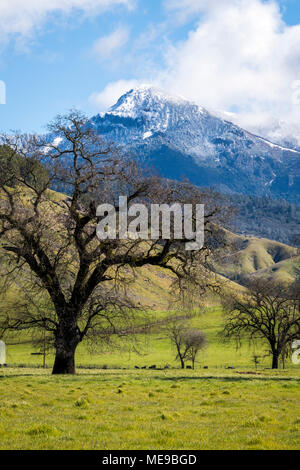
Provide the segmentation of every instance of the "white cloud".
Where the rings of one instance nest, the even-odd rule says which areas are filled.
[[[100,59],[109,59],[113,53],[119,50],[128,42],[130,33],[128,28],[123,26],[124,27],[120,27],[113,32],[107,36],[102,37],[97,40],[94,44],[93,49],[94,54]]]
[[[172,12],[172,14],[176,13],[176,19],[182,21],[180,22],[187,20],[191,16],[200,12],[204,12],[208,9],[213,9],[216,5],[219,7],[228,0],[169,0],[165,0],[164,3],[165,7],[168,12]],[[234,0],[229,0],[232,4]]]
[[[223,109],[229,111],[236,111],[236,121],[245,127],[255,130],[260,129],[267,133],[272,126],[270,137],[278,138],[280,131],[284,134],[297,131],[300,136],[300,104],[294,99],[295,91],[292,87],[294,81],[300,80],[300,25],[290,27],[284,23],[277,1],[264,2],[260,0],[167,0],[166,5],[169,11],[174,11],[186,18],[192,14],[198,19],[198,24],[185,41],[174,45],[166,51],[167,67],[160,75],[158,80],[164,88],[188,97],[211,109]]]
[[[122,95],[127,92],[131,89],[136,87],[140,84],[138,80],[133,79],[131,80],[121,80],[114,82],[109,83],[102,91],[98,93],[94,93],[90,96],[89,100],[93,107],[95,107],[98,111],[102,111],[107,110],[107,108],[115,104],[118,99]]]
[[[52,19],[59,14],[69,14],[75,11],[79,11],[85,14],[100,13],[109,9],[117,5],[123,5],[128,8],[132,9],[136,0],[0,0],[0,39],[3,41],[7,40],[14,36],[18,36],[23,38],[30,36],[33,32],[41,27],[50,14]]]
[[[176,22],[183,23],[189,20],[194,19],[200,16],[204,17],[209,13],[215,10],[220,10],[229,5],[234,6],[239,6],[243,0],[164,0],[164,6],[166,11],[171,14],[169,20],[172,16],[172,20]]]

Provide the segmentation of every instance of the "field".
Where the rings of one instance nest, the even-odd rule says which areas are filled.
[[[159,368],[163,368],[167,365],[173,368],[178,368],[180,364],[176,360],[176,354],[165,334],[161,332],[137,337],[133,340],[129,339],[122,339],[115,345],[115,349],[107,348],[99,348],[91,351],[89,346],[83,343],[77,348],[76,359],[77,368],[106,369],[128,370],[140,367],[155,365]],[[199,328],[204,331],[208,339],[208,348],[198,354],[196,369],[201,370],[205,366],[222,372],[228,367],[233,367],[245,370],[255,371],[253,359],[254,354],[259,355],[258,371],[262,372],[271,367],[271,357],[267,354],[265,342],[254,345],[249,345],[246,339],[241,348],[237,348],[235,342],[224,343],[219,335],[223,324],[222,313],[220,307],[207,307],[203,313],[189,321],[190,326]],[[7,362],[12,367],[42,367],[43,357],[35,355],[36,351],[30,344],[15,344],[7,347]],[[282,372],[285,374],[289,372],[299,373],[300,379],[300,366],[293,365],[289,359],[287,365],[287,370]],[[158,320],[163,318],[170,313],[157,311],[150,314]],[[51,368],[54,357],[51,353],[47,358],[47,367]],[[19,335],[15,342],[21,341]]]
[[[300,449],[300,421],[299,378],[289,374],[271,373],[255,376],[236,374],[218,374],[215,370],[208,373],[188,371],[103,371],[95,373],[83,371],[78,376],[57,378],[36,370],[9,370],[1,375],[0,436],[0,449],[194,449]]]
[[[8,362],[10,366],[23,364],[23,367],[0,368],[0,449],[229,449],[300,449],[300,369],[289,362],[286,370],[271,371],[269,357],[262,358],[256,372],[252,359],[254,349],[245,344],[243,348],[237,351],[234,343],[223,345],[218,336],[222,322],[221,311],[217,308],[210,307],[201,317],[192,320],[207,333],[209,340],[209,347],[199,358],[195,371],[178,369],[170,343],[162,334],[154,334],[140,340],[137,344],[139,352],[133,352],[133,343],[126,343],[113,352],[99,351],[91,355],[83,344],[77,354],[78,375],[74,376],[51,376],[52,356],[47,357],[48,369],[37,368],[43,358],[30,354],[35,350],[29,345],[8,346]],[[138,370],[134,367],[148,366],[152,364],[162,369],[168,363],[171,369],[159,370]],[[264,356],[264,348],[261,344],[256,346],[256,353]]]

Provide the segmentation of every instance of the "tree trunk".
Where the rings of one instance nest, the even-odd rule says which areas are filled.
[[[63,348],[57,348],[55,358],[52,374],[75,374],[75,352],[76,348],[71,349]]]
[[[56,351],[55,359],[52,374],[75,374],[75,352],[80,340],[79,330],[76,324],[69,322],[64,322],[64,325],[60,325],[56,335],[55,343]]]
[[[184,369],[185,367],[184,360],[180,357],[181,364],[181,368]]]
[[[278,369],[279,361],[279,355],[277,351],[273,351],[272,356],[272,369]]]

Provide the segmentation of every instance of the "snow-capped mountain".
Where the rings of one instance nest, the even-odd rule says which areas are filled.
[[[174,97],[157,88],[145,85],[132,90],[120,97],[118,101],[108,112],[99,114],[91,119],[92,125],[107,139],[123,146],[126,152],[134,151],[146,165],[156,167],[163,176],[176,179],[185,177],[195,184],[202,186],[213,186],[222,191],[258,195],[266,195],[285,198],[296,203],[300,203],[300,152],[272,143],[241,128],[227,120],[212,114],[203,108],[180,97]]]

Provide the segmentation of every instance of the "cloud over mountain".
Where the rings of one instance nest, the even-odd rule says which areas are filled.
[[[293,140],[300,145],[300,99],[295,99],[299,96],[300,86],[300,25],[290,26],[284,22],[278,1],[245,0],[165,0],[167,18],[164,31],[172,31],[185,23],[189,29],[185,39],[167,41],[161,44],[162,59],[150,77],[131,73],[131,78],[140,81],[150,81],[176,94],[180,94],[211,110],[222,110],[235,113],[232,118],[238,124],[278,142]],[[151,57],[151,49],[155,47],[151,43],[146,53]],[[144,61],[144,55],[139,60]],[[163,27],[157,25],[158,30]]]
[[[266,133],[277,141],[294,134],[300,134],[300,105],[294,98],[299,89],[297,82],[300,78],[300,25],[290,27],[284,23],[277,1],[263,2],[259,0],[229,0],[225,1],[189,0],[169,0],[166,5],[182,15],[199,14],[198,24],[189,34],[187,39],[167,51],[167,68],[163,75],[162,82],[166,88],[175,92],[179,92],[211,109],[222,109],[236,112],[235,121],[245,127]]]

